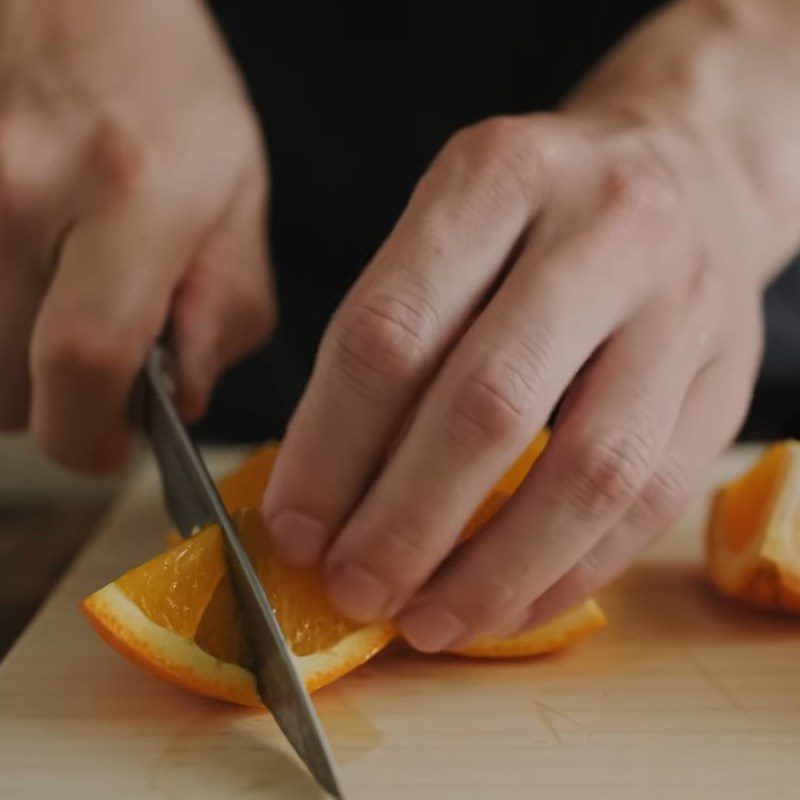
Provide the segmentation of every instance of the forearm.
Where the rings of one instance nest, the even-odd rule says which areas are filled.
[[[690,137],[701,137],[712,145],[715,156],[751,191],[752,211],[764,219],[756,226],[771,239],[769,259],[777,265],[800,245],[800,37],[800,0],[682,0],[670,5],[631,33],[568,100],[566,106],[578,112],[599,107],[611,109],[645,125],[683,130]]]

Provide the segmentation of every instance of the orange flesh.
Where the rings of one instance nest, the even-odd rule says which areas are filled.
[[[183,636],[193,636],[218,584],[227,570],[223,553],[221,536],[218,528],[214,526],[205,530],[196,537],[182,542],[168,551],[120,577],[116,582],[117,586],[135,602],[148,618],[159,625]]]
[[[359,626],[341,617],[328,600],[323,579],[318,569],[300,569],[284,564],[274,556],[259,513],[251,509],[240,516],[239,529],[244,546],[251,556],[255,568],[287,641],[295,653],[300,656],[331,647]]]
[[[543,429],[536,437],[512,466],[499,481],[473,514],[462,533],[461,539],[468,539],[482,528],[503,508],[510,498],[526,477],[534,463],[542,453],[549,438],[549,433],[547,429]]]
[[[247,666],[246,648],[232,587],[226,570],[222,540],[219,529],[215,526],[206,529],[190,539],[120,578],[116,585],[153,621],[167,629],[184,636],[194,637],[199,647],[221,660]],[[242,542],[248,552],[286,639],[295,654],[301,656],[330,648],[358,627],[337,614],[327,599],[320,573],[314,569],[299,569],[283,564],[273,554],[269,538],[257,510],[249,509],[235,515]]]
[[[83,602],[82,607],[101,636],[130,659],[163,678],[198,693],[248,705],[259,705],[251,677],[231,665],[250,668],[250,659],[234,593],[227,572],[221,532],[213,525],[128,573]],[[385,647],[398,633],[390,622],[362,628],[339,616],[328,602],[319,570],[299,570],[277,560],[257,509],[245,507],[259,506],[277,451],[277,444],[271,443],[257,450],[244,465],[218,485],[224,502],[234,515],[244,547],[248,551],[284,634],[295,655],[304,658],[304,681],[311,692],[354,669]],[[488,639],[474,643],[463,655],[497,658],[528,656],[559,649],[604,626],[604,617],[592,600],[539,630],[511,640]],[[548,434],[543,430],[487,496],[465,528],[464,538],[474,534],[503,508],[546,445]],[[132,601],[150,621],[140,625],[127,611]],[[219,661],[197,661],[192,653],[198,648]],[[167,633],[168,639],[154,632],[160,627]]]
[[[278,443],[270,442],[252,452],[244,464],[233,473],[222,479],[218,484],[218,490],[219,494],[229,512],[233,513],[242,508],[259,507],[278,451]]]
[[[493,492],[505,493],[509,495],[515,491],[526,477],[534,463],[543,452],[549,439],[549,433],[548,429],[543,429],[523,452],[495,486]]]
[[[170,552],[122,576],[116,583],[154,622],[183,636],[193,636],[199,647],[222,661],[247,666],[248,656],[232,586],[227,574],[220,533],[204,531],[192,540],[195,544],[179,543]],[[306,655],[332,646],[357,627],[337,614],[327,600],[322,579],[316,570],[300,570],[281,563],[272,553],[268,536],[256,511],[249,509],[236,517],[242,541],[251,557],[287,641],[298,656]],[[268,481],[278,448],[275,443],[257,449],[239,470],[219,483],[219,492],[229,510],[258,505]],[[473,535],[499,512],[524,479],[548,442],[546,429],[537,436],[483,501],[464,530],[463,539]]]
[[[783,443],[772,447],[752,470],[726,487],[721,497],[719,511],[719,522],[723,539],[729,550],[735,553],[741,553],[748,547],[763,528],[764,517],[771,510],[775,496],[784,481],[789,464],[789,450],[787,444]]]

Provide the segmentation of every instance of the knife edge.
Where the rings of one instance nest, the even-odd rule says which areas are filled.
[[[259,695],[287,739],[319,784],[334,798],[343,798],[333,756],[310,698],[296,669],[294,655],[285,640],[262,586],[203,461],[174,406],[168,366],[168,352],[157,344],[147,358],[139,391],[136,413],[139,421],[151,441],[162,479],[167,506],[182,534],[187,537],[198,526],[216,523],[222,532],[234,589],[244,616],[246,633],[254,658],[256,684]]]

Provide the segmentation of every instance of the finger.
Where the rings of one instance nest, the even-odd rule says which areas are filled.
[[[437,160],[418,187],[397,226],[336,313],[323,340],[311,380],[288,429],[264,499],[263,512],[277,546],[287,560],[303,565],[314,561],[361,496],[412,403],[450,345],[491,286],[538,204],[535,195],[541,178],[520,141],[520,123],[502,121],[458,135]]]
[[[13,117],[0,114],[0,375],[4,376],[0,397],[0,430],[13,430],[25,427],[28,420],[30,392],[29,366],[29,342],[37,309],[45,290],[60,235],[68,223],[72,194],[72,179],[64,162],[68,152],[63,142],[57,143],[49,129],[26,114],[15,113]]]
[[[331,550],[326,562],[334,601],[346,615],[363,620],[394,613],[443,560],[474,509],[475,498],[484,496],[545,423],[560,394],[584,362],[638,301],[637,282],[628,263],[618,263],[610,276],[592,268],[594,263],[611,263],[620,251],[618,238],[604,218],[593,227],[541,260],[535,244],[524,252],[483,314],[464,336],[423,401],[413,426]],[[635,251],[634,242],[627,241],[627,253]]]
[[[675,521],[704,473],[735,435],[747,411],[758,354],[757,339],[752,336],[698,374],[687,396],[678,425],[668,449],[657,470],[635,503],[618,525],[573,567],[515,620],[510,622],[510,630],[515,633],[536,627],[578,603],[610,582],[624,570],[636,554],[648,546]]]
[[[520,612],[531,599],[543,592],[589,549],[626,511],[650,477],[666,447],[686,391],[697,368],[696,338],[704,323],[699,312],[687,319],[682,304],[674,303],[644,309],[607,344],[585,376],[581,390],[559,420],[547,451],[510,503],[476,540],[463,548],[401,617],[401,627],[413,645],[426,650],[450,646],[455,638],[468,638],[491,629],[501,621]],[[452,620],[449,632],[443,624],[444,619]]]
[[[126,455],[129,437],[128,399],[138,368],[165,321],[171,292],[189,255],[180,227],[172,223],[167,209],[150,195],[121,208],[112,206],[106,211],[81,220],[65,239],[58,268],[37,317],[31,347],[31,369],[33,384],[31,424],[36,441],[46,454],[65,465],[84,471],[105,471],[119,466]]]
[[[277,322],[277,309],[266,243],[265,182],[263,178],[249,180],[236,194],[232,203],[193,258],[193,264],[180,288],[174,303],[172,334],[177,366],[178,404],[183,417],[191,422],[199,419],[205,411],[213,385],[221,372],[266,339]]]

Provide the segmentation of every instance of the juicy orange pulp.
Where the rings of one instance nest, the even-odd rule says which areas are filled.
[[[728,549],[736,553],[745,550],[759,533],[776,497],[789,466],[789,449],[783,444],[769,449],[753,469],[730,484],[722,491],[718,503],[719,523]]]
[[[244,633],[226,563],[221,532],[213,525],[118,579],[89,597],[81,606],[102,636],[125,655],[156,674],[196,692],[246,704],[258,704]],[[258,511],[249,507],[259,505],[278,449],[273,442],[259,449],[234,473],[219,483],[220,495],[236,521],[242,542],[251,559],[310,692],[341,676],[379,652],[397,633],[389,621],[361,627],[338,615],[327,598],[323,581],[317,569],[300,569],[284,564],[275,556]],[[509,640],[484,638],[459,652],[478,657],[516,657],[552,651],[577,641],[605,624],[605,617],[593,601],[589,601],[537,630]],[[481,504],[464,531],[463,537],[471,536],[501,509],[527,474],[547,443],[547,431],[539,435]]]
[[[763,608],[800,612],[800,490],[800,444],[794,441],[784,441],[769,447],[759,461],[738,479],[719,489],[715,497],[709,521],[707,539],[707,571],[712,584],[721,593]]]

